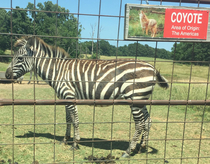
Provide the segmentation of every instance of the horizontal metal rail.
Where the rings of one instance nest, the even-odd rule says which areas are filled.
[[[22,99],[0,99],[0,106],[13,105],[57,105],[67,105],[71,104],[80,105],[94,105],[98,106],[103,105],[135,105],[139,104],[144,105],[208,105],[209,107],[210,103],[210,100],[112,100],[114,99],[106,100],[99,100],[101,99],[91,100],[87,99],[81,100],[77,99],[67,100],[63,99],[57,100],[40,100]]]

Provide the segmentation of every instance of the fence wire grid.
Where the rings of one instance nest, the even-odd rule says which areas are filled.
[[[53,40],[53,45],[65,45],[64,40],[71,40],[72,44],[65,49],[68,52],[74,54],[74,58],[85,59],[90,58],[91,52],[87,54],[87,48],[82,48],[80,43],[86,41],[95,42],[94,53],[103,60],[136,60],[144,60],[154,65],[168,81],[170,87],[166,90],[156,87],[149,100],[67,100],[62,100],[58,99],[54,90],[39,77],[39,84],[34,74],[30,84],[27,84],[29,80],[29,73],[25,75],[21,85],[12,80],[6,80],[13,83],[1,83],[0,104],[0,163],[80,163],[156,163],[195,163],[200,164],[205,163],[210,163],[210,153],[209,149],[210,145],[210,130],[209,126],[210,120],[210,106],[209,94],[210,66],[209,61],[194,61],[194,47],[197,43],[193,43],[192,54],[190,61],[174,60],[176,55],[176,48],[178,43],[174,43],[174,51],[172,60],[161,59],[157,58],[157,53],[166,42],[136,41],[126,41],[123,39],[124,27],[124,11],[126,3],[144,4],[155,5],[202,7],[210,7],[208,1],[202,0],[193,0],[189,1],[181,0],[171,0],[173,1],[159,0],[149,1],[116,0],[118,6],[113,6],[111,0],[108,4],[103,0],[92,1],[78,0],[76,2],[60,0],[54,0],[52,3],[58,7],[54,11],[38,10],[36,5],[45,1],[32,0],[27,2],[34,3],[33,8],[15,8],[14,4],[14,0],[11,0],[7,6],[0,6],[1,10],[10,11],[10,32],[4,32],[0,31],[0,36],[10,36],[11,49],[7,51],[11,54],[7,55],[1,55],[1,57],[12,59],[13,57],[15,37],[19,38],[26,35],[30,35],[44,39],[48,38]],[[152,125],[149,134],[147,149],[139,152],[140,143],[137,144],[137,148],[131,154],[129,158],[121,158],[122,154],[128,147],[134,133],[135,126],[129,106],[139,103],[146,105],[152,120]],[[13,11],[20,13],[25,10],[28,13],[39,13],[56,14],[55,29],[55,33],[47,35],[37,35],[36,30],[37,26],[34,20],[31,33],[14,33],[14,20]],[[79,150],[71,149],[74,138],[70,139],[65,146],[62,141],[65,134],[66,125],[64,105],[69,104],[77,104],[78,108],[80,123],[80,133]],[[78,22],[75,28],[76,36],[71,36],[60,35],[58,24],[59,14],[74,16]],[[105,56],[100,54],[100,41],[107,41],[115,46],[114,56]],[[151,45],[154,49],[154,56],[149,58],[142,57],[138,53],[140,43]],[[127,58],[119,55],[119,50],[121,46],[135,43],[135,54]],[[110,27],[115,32],[114,36],[106,35],[106,23],[112,19],[116,20],[116,24]],[[67,8],[71,5],[70,10],[64,12],[59,10],[59,6]],[[1,71],[5,71],[9,63],[2,63]],[[90,22],[84,29],[79,26],[90,20]],[[85,6],[89,9],[87,13],[82,12]],[[90,9],[96,3],[99,8]],[[205,63],[205,66],[200,66],[200,63]],[[105,107],[100,107],[100,105],[110,105]],[[71,130],[72,137],[75,130]],[[95,58],[95,63],[99,60]],[[103,6],[108,5],[105,9]],[[84,33],[79,30],[84,30]]]

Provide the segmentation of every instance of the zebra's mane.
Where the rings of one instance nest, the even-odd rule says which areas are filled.
[[[36,44],[37,46],[40,45],[43,51],[46,51],[45,56],[51,57],[52,58],[54,57],[65,58],[69,56],[67,52],[62,48],[54,46],[49,45],[42,40],[41,38],[37,37],[27,36],[25,36],[17,40],[15,44],[13,45],[16,47],[26,46],[29,47],[34,46],[34,43],[36,39]],[[52,53],[49,53],[51,49]],[[36,48],[37,50],[37,47]]]

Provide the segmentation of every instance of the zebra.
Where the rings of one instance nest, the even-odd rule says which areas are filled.
[[[29,85],[30,83],[32,78],[32,74],[34,71],[34,74],[37,80],[37,85],[39,83],[37,73],[35,73],[35,70],[31,70],[30,73],[30,78],[28,82]]]
[[[148,100],[157,82],[160,87],[167,89],[169,86],[167,80],[150,64],[146,62],[131,60],[127,61],[123,60],[107,60],[67,59],[68,53],[61,48],[48,45],[41,38],[29,36],[27,37],[23,37],[15,42],[15,46],[19,48],[16,53],[6,72],[6,78],[18,78],[28,72],[35,68],[37,74],[51,86],[55,91],[58,98],[63,99],[120,99],[143,100]],[[131,141],[128,147],[124,152],[123,157],[128,157],[135,148],[142,132],[142,135],[140,143],[143,148],[147,145],[148,135],[151,124],[151,119],[149,114],[145,105],[139,104],[130,106],[135,124],[135,132]],[[72,149],[78,149],[78,143],[80,139],[79,128],[79,122],[77,106],[75,105],[65,105],[66,115],[66,124],[67,122],[66,132],[63,141],[65,144],[69,138],[70,139],[71,124],[73,124],[74,130],[74,141],[72,145]]]

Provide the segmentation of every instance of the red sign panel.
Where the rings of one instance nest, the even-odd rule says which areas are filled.
[[[209,15],[209,11],[207,10],[198,10],[178,9],[166,9],[165,12],[165,16],[164,33],[163,37],[166,38],[183,38],[202,39],[206,39],[207,35],[208,19]]]

